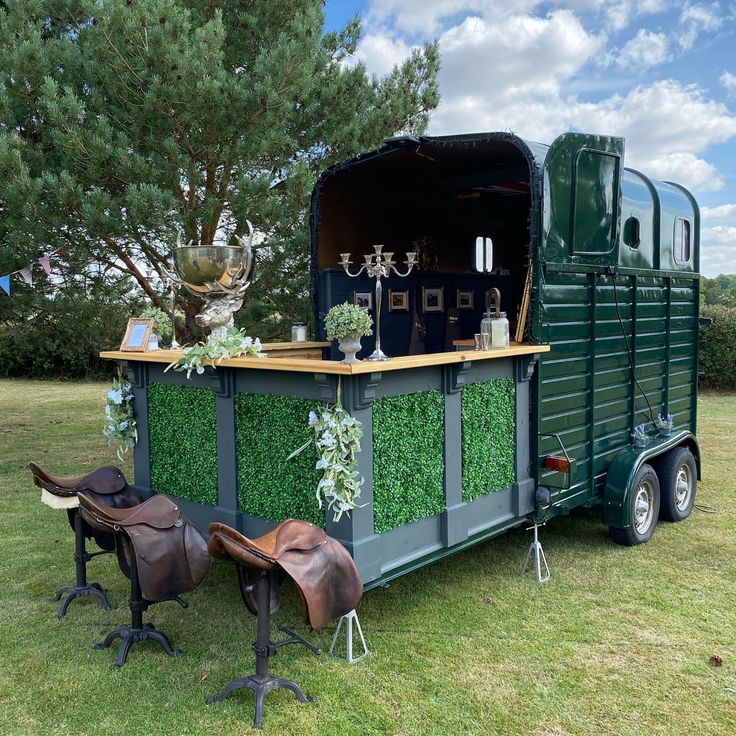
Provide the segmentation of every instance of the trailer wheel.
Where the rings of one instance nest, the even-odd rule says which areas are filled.
[[[627,528],[608,527],[611,538],[615,543],[626,546],[631,546],[646,543],[651,537],[655,529],[660,507],[660,486],[657,474],[652,466],[648,464],[643,464],[637,473],[632,484],[632,489],[628,501],[630,508],[631,525]]]
[[[688,448],[682,446],[673,449],[662,458],[659,465],[659,474],[661,489],[661,503],[659,515],[660,519],[673,522],[682,521],[690,515],[695,501],[697,482],[697,470],[694,456]]]

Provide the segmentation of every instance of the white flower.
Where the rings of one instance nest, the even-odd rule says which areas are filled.
[[[317,424],[318,420],[318,418],[315,412],[310,410],[309,415],[309,421],[308,419],[309,426],[313,426]]]
[[[329,467],[329,462],[326,460],[321,458],[317,461],[316,465],[316,469],[320,470],[325,469]]]
[[[123,403],[123,393],[121,389],[110,389],[107,393],[107,398],[115,404],[119,405]]]
[[[121,431],[125,429],[129,426],[128,420],[124,420],[119,423],[118,428]]]
[[[261,352],[262,348],[262,344],[259,338],[256,338],[254,342],[254,347],[257,352]]]

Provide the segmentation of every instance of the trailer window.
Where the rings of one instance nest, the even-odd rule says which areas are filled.
[[[475,240],[474,263],[474,270],[480,273],[490,273],[493,269],[493,245],[491,237],[478,236]]]
[[[632,249],[638,249],[640,242],[640,223],[638,218],[631,216],[626,221],[624,225],[624,242]]]
[[[685,218],[676,218],[674,225],[673,249],[675,262],[679,264],[685,264],[690,261],[691,251],[691,228],[690,221]]]
[[[573,254],[601,255],[610,253],[614,247],[614,229],[617,218],[619,169],[619,157],[605,152],[586,149],[581,149],[577,154],[574,172],[574,185]]]

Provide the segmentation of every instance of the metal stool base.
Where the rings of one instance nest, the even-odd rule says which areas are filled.
[[[94,649],[106,649],[118,638],[122,640],[119,648],[117,657],[113,667],[119,668],[125,664],[130,648],[133,644],[147,640],[158,641],[165,653],[173,657],[180,657],[181,651],[174,648],[166,635],[159,631],[151,624],[147,623],[140,628],[135,628],[128,626],[124,626],[108,634],[103,642],[94,645]]]
[[[110,610],[111,606],[103,588],[96,582],[86,584],[66,586],[58,590],[52,599],[52,602],[57,602],[64,599],[57,615],[60,620],[66,615],[69,606],[72,601],[78,598],[87,597],[95,597],[99,599],[106,610]]]

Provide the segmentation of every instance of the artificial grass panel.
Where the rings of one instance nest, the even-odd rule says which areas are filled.
[[[376,533],[384,532],[403,524],[441,513],[445,509],[444,474],[444,398],[440,391],[433,390],[377,399],[373,404],[373,474],[374,496],[374,528]]]
[[[506,488],[515,483],[515,385],[512,379],[504,378],[463,386],[461,403],[462,421],[462,457],[463,477],[462,482],[463,500],[467,502],[486,494]]]
[[[168,494],[203,504],[218,505],[218,486],[216,400],[214,392],[209,389],[153,383],[148,388],[148,414],[150,441],[152,487],[156,492]]]
[[[304,519],[325,528],[325,510],[318,507],[316,489],[322,473],[315,468],[318,457],[313,443],[295,458],[287,460],[290,454],[314,436],[308,424],[309,410],[320,410],[322,404],[317,401],[279,395],[242,393],[236,396],[237,455],[240,511],[277,522],[290,518]]]

